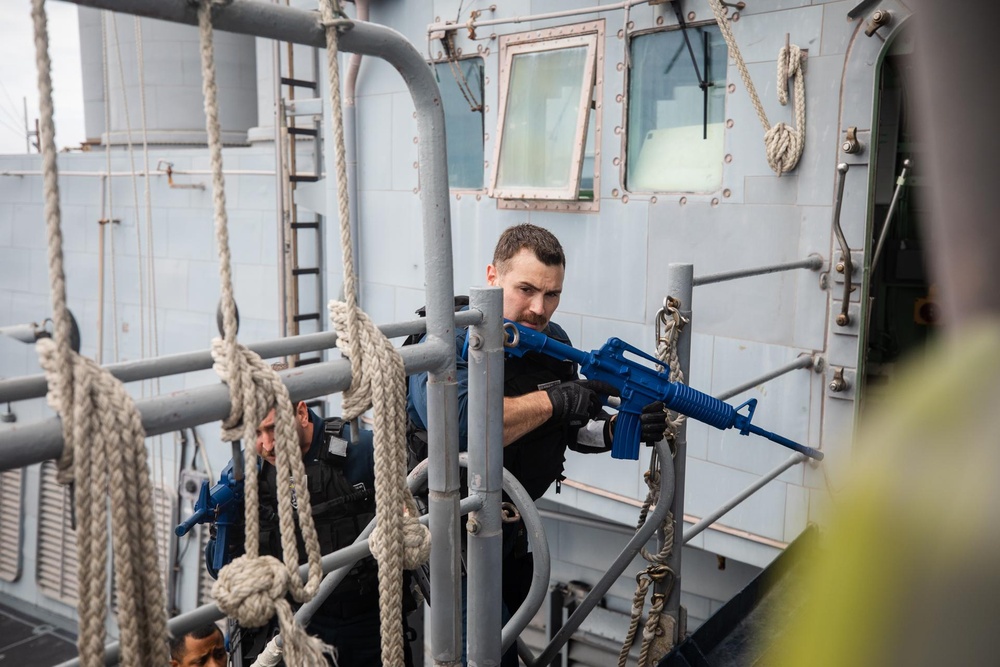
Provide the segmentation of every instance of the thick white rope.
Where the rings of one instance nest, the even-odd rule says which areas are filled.
[[[778,78],[777,82],[779,101],[783,106],[787,104],[787,78],[794,75],[795,102],[794,100],[796,126],[792,128],[784,122],[771,126],[732,31],[730,23],[720,0],[708,0],[715,17],[765,132],[765,147],[768,164],[779,176],[794,169],[803,151],[806,137],[804,75],[801,66],[801,51],[798,46],[790,45],[787,51],[784,47],[780,50],[778,60]]]
[[[405,370],[399,353],[358,307],[351,238],[338,57],[337,13],[333,0],[319,0],[320,14],[326,28],[328,80],[331,98],[331,132],[333,137],[346,303],[333,301],[329,305],[333,325],[338,334],[337,346],[351,359],[352,385],[343,395],[344,418],[354,420],[373,405],[376,507],[377,525],[369,539],[371,550],[379,565],[379,580],[382,665],[401,666],[404,661],[402,606],[402,570],[413,568],[426,561],[430,553],[430,533],[419,521],[419,515],[413,497],[406,484],[405,405]]]
[[[61,415],[65,445],[59,464],[59,481],[76,484],[75,505],[77,523],[78,577],[81,587],[78,605],[80,662],[86,667],[103,666],[107,597],[108,504],[110,499],[113,557],[122,665],[165,664],[169,657],[166,641],[166,615],[155,534],[149,527],[153,525],[153,503],[144,434],[139,413],[121,383],[95,363],[70,350],[70,316],[66,305],[51,76],[44,0],[32,0],[40,105],[40,131],[51,295],[53,308],[54,340],[41,339],[36,346],[49,386],[48,403]]]
[[[289,395],[277,373],[257,355],[238,343],[236,309],[233,291],[218,106],[211,16],[212,0],[202,0],[198,12],[206,124],[213,179],[213,202],[216,238],[220,259],[221,307],[223,315],[223,337],[214,339],[212,351],[216,371],[229,386],[232,408],[229,417],[223,422],[222,439],[229,442],[242,439],[244,444],[245,554],[223,568],[213,588],[213,596],[222,610],[245,627],[260,627],[277,613],[287,662],[290,667],[324,664],[325,645],[318,639],[310,636],[295,622],[291,606],[285,596],[290,593],[297,602],[307,601],[315,595],[322,577],[321,552],[312,515],[308,487]],[[283,559],[259,555],[259,515],[257,477],[256,428],[273,407],[275,414],[279,524]],[[303,583],[299,572],[293,501],[293,483],[296,497],[299,523],[308,558],[308,579]]]

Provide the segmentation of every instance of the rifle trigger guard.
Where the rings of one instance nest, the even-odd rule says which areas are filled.
[[[515,348],[519,345],[520,339],[520,334],[516,326],[513,322],[505,322],[503,326],[504,334],[504,347]]]

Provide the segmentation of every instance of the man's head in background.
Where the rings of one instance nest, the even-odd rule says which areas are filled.
[[[191,631],[179,637],[169,639],[169,647],[171,658],[171,667],[227,667],[227,654],[222,631],[214,624],[210,624]]]

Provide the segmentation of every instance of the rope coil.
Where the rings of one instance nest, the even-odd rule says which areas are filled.
[[[806,133],[804,73],[801,66],[802,50],[794,44],[782,48],[779,53],[777,69],[778,98],[782,106],[787,105],[787,79],[794,76],[794,102],[795,124],[794,128],[781,121],[772,127],[768,119],[734,35],[721,0],[708,0],[718,25],[736,65],[765,133],[764,140],[768,164],[779,176],[795,168],[804,149]]]

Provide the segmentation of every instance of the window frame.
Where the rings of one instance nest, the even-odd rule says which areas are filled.
[[[483,148],[481,158],[478,162],[482,173],[482,184],[480,188],[460,187],[452,187],[449,182],[449,193],[454,194],[482,194],[488,192],[488,176],[485,163],[487,152],[488,135],[486,131],[486,117],[489,107],[485,102],[488,89],[486,73],[487,67],[487,53],[476,52],[454,57],[450,59],[461,67],[461,63],[470,60],[480,60],[482,76],[482,98],[480,102],[480,112],[482,123],[482,134]],[[434,70],[438,65],[446,65],[450,62],[448,57],[441,57],[440,51],[437,58],[427,60],[428,65]],[[444,131],[447,133],[447,126]]]
[[[604,67],[604,19],[589,22],[501,36],[499,56],[500,65],[497,134],[490,174],[488,195],[496,199],[500,209],[530,209],[576,211],[599,211],[600,193],[600,156]],[[587,61],[582,74],[583,82],[580,100],[580,110],[575,129],[569,185],[562,189],[547,188],[497,187],[504,134],[510,79],[515,56],[559,50],[587,46]],[[593,199],[579,200],[583,168],[586,157],[586,142],[591,115],[594,120],[594,156]]]
[[[677,32],[685,28],[676,25],[638,30],[626,34],[625,49],[628,55],[627,65],[624,69],[622,117],[622,128],[620,144],[619,181],[624,192],[640,195],[708,195],[719,192],[726,187],[726,162],[722,166],[723,171],[720,185],[710,190],[689,191],[683,190],[652,190],[632,188],[628,181],[629,158],[628,145],[631,130],[630,113],[631,96],[629,92],[633,78],[632,57],[632,43],[634,39],[660,33]],[[723,89],[727,91],[724,104],[728,108],[729,62],[730,58],[727,46],[727,55],[724,61],[724,70],[726,75],[723,81]],[[714,19],[687,23],[686,28],[699,28],[717,25]],[[724,121],[722,130],[724,148],[728,129]],[[728,114],[724,113],[724,118],[728,118]]]

